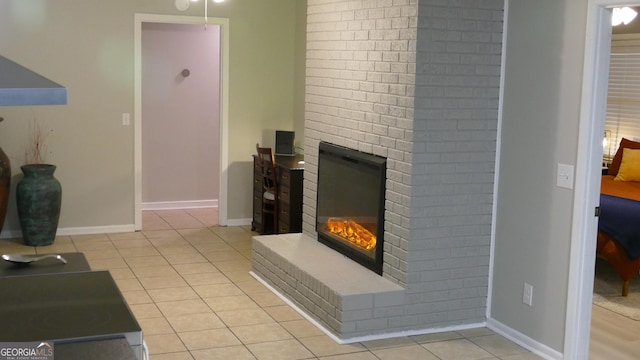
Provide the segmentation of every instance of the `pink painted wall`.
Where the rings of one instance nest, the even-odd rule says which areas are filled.
[[[219,102],[220,98],[220,27],[214,26],[167,24],[144,23],[142,35],[142,203],[211,200],[218,199],[220,166],[219,162],[220,134]],[[186,68],[191,74],[186,77],[181,74]]]

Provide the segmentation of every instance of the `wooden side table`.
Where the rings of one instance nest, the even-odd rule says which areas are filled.
[[[302,232],[302,206],[303,190],[304,158],[302,154],[297,154],[294,156],[275,156],[275,163],[277,175],[279,198],[279,220],[277,225],[278,233]],[[262,187],[261,181],[261,175],[257,160],[257,156],[254,155],[253,207],[252,230],[262,234],[273,228],[267,224],[262,224],[261,219]]]

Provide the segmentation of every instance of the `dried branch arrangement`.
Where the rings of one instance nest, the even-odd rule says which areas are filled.
[[[25,164],[41,164],[46,162],[47,155],[49,155],[47,143],[46,144],[47,139],[53,130],[44,131],[41,123],[34,117],[30,125],[28,142],[26,146],[25,159]]]

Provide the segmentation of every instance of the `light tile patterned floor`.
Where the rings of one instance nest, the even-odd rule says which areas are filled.
[[[0,241],[0,248],[3,253],[23,253],[84,252],[93,270],[109,269],[143,329],[152,360],[229,360],[240,359],[279,360],[312,359],[335,360],[439,359],[443,360],[478,359],[527,360],[538,357],[487,328],[340,345],[333,341],[249,275],[252,233],[248,227],[218,227],[215,209],[144,211],[142,232],[58,237],[53,245],[37,248],[24,246],[20,239]]]

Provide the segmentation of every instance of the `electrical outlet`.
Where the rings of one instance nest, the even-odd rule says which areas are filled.
[[[532,300],[533,286],[529,284],[525,283],[524,282],[523,299],[523,303],[528,304],[526,305],[532,306]]]

